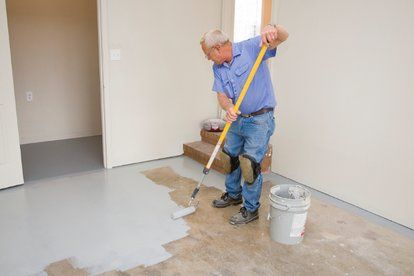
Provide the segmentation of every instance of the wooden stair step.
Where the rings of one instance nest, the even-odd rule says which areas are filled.
[[[215,146],[217,143],[222,132],[210,132],[203,129],[200,132],[201,139],[203,142],[211,144]],[[222,148],[224,145],[225,139],[222,144]]]
[[[184,155],[185,155],[202,164],[206,165],[214,149],[215,145],[207,142],[201,141],[197,141],[195,142],[187,143],[183,144]],[[266,173],[270,172],[271,163],[272,155],[272,145],[269,144],[269,147],[264,159],[261,164],[262,169],[262,173]],[[223,164],[218,153],[213,163],[211,168],[221,173],[224,173]]]
[[[204,165],[206,165],[213,151],[215,146],[212,145],[212,144],[201,141],[195,141],[197,142],[186,143],[183,145],[184,155],[185,155],[200,163]],[[211,169],[213,169],[221,173],[224,173],[222,162],[220,159],[220,155],[218,153],[212,165]]]

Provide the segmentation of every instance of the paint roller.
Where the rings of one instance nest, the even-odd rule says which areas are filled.
[[[202,177],[201,179],[192,193],[187,207],[175,212],[170,217],[175,220],[176,219],[189,215],[195,212],[198,205],[198,201],[195,205],[194,200],[197,194],[200,190],[201,184],[203,183],[204,179],[209,172],[212,164],[217,154],[220,149],[221,145],[224,140],[231,125],[231,122],[227,122],[222,132],[211,156],[206,166],[204,167]],[[263,44],[260,51],[244,85],[239,97],[236,102],[234,107],[234,111],[237,115],[237,113],[242,102],[253,79],[267,49],[267,45]]]

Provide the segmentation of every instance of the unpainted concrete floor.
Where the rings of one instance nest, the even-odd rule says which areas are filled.
[[[269,236],[269,222],[266,218],[270,206],[266,197],[274,183],[267,181],[263,185],[261,215],[259,220],[243,226],[233,226],[228,223],[228,219],[241,206],[222,209],[214,209],[209,203],[220,193],[215,187],[204,187],[200,192],[200,205],[196,214],[185,218],[190,227],[189,236],[165,245],[166,249],[172,253],[173,257],[156,265],[148,267],[140,267],[127,271],[127,275],[186,275],[190,274],[233,275],[398,275],[413,275],[414,241],[358,217],[329,204],[313,199],[306,228],[306,237],[302,244],[293,246],[281,245],[271,240]],[[142,172],[155,183],[174,189],[170,194],[173,200],[181,205],[185,204],[188,199],[184,196],[191,192],[191,188],[196,182],[191,179],[180,176],[168,167],[163,167]]]
[[[289,181],[273,175],[267,176],[263,191],[261,216],[258,221],[238,228],[227,223],[228,217],[237,211],[238,207],[218,210],[210,206],[210,201],[223,191],[223,176],[214,172],[210,173],[199,196],[200,206],[194,215],[175,221],[169,219],[170,213],[188,201],[188,197],[201,174],[202,166],[184,156],[96,172],[32,182],[22,187],[0,191],[0,275],[29,275],[35,273],[54,275],[80,275],[104,273],[104,275],[180,275],[192,274],[223,275],[273,275],[284,274],[307,275],[311,274],[330,275],[337,273],[345,275],[413,275],[414,240],[336,206],[325,200],[318,200],[318,194],[314,192],[304,243],[294,246],[284,246],[271,241],[269,237],[267,216],[268,204],[266,200],[269,186]],[[411,235],[410,229],[403,233]]]

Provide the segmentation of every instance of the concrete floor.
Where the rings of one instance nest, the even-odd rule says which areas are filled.
[[[31,275],[41,272],[50,264],[61,260],[70,259],[72,265],[94,274],[116,269],[125,270],[144,264],[149,265],[170,258],[171,254],[164,249],[162,245],[187,235],[188,225],[182,220],[174,221],[170,219],[171,212],[179,207],[168,197],[170,189],[155,185],[139,172],[144,168],[158,165],[154,164],[136,165],[51,178],[29,182],[21,186],[0,191],[0,275]],[[174,163],[185,169],[183,160],[162,161],[162,165]]]
[[[26,183],[49,178],[104,169],[102,158],[102,136],[87,137],[46,142],[30,144],[26,144],[21,146],[24,177]],[[362,217],[414,239],[414,231],[410,229],[376,215],[369,212],[308,187],[312,192],[313,197],[327,202]],[[265,175],[264,179],[276,183],[301,184],[294,181],[273,173]],[[194,167],[187,164],[188,170],[183,168],[178,172],[185,173],[194,172],[188,177],[198,178],[200,173],[198,164],[194,162]],[[213,176],[210,174],[209,178],[214,178],[215,185],[220,189],[224,189],[220,174]],[[148,164],[165,164],[156,160],[155,162],[148,162]]]
[[[104,168],[103,163],[102,136],[92,136],[88,137],[61,140],[21,145],[21,150],[23,170],[25,182],[53,177],[70,174],[101,169]]]
[[[173,192],[174,187],[166,185],[157,185],[158,168],[167,166],[172,169],[174,174],[188,178],[189,184],[187,188],[191,190],[194,180],[199,180],[202,169],[201,165],[186,157],[177,157],[116,168],[111,170],[99,169],[93,172],[86,172],[28,182],[23,186],[0,191],[0,275],[29,275],[39,273],[54,275],[72,275],[97,274],[109,271],[124,271],[133,275],[144,273],[156,275],[174,271],[174,262],[185,262],[197,244],[198,239],[203,245],[202,239],[211,237],[212,232],[200,232],[193,220],[198,216],[174,221],[170,220],[169,215],[178,208],[179,200],[170,197],[169,192]],[[326,257],[333,250],[340,250],[341,245],[337,248],[332,243],[350,246],[351,234],[355,236],[361,235],[362,242],[352,244],[352,250],[362,253],[359,257],[367,261],[365,268],[360,267],[361,272],[389,274],[393,272],[414,272],[413,265],[406,265],[406,259],[414,259],[413,231],[323,194],[313,191],[312,195],[314,200],[311,209],[322,210],[309,218],[313,225],[326,218],[317,215],[324,212],[338,221],[354,221],[358,223],[349,225],[350,229],[340,223],[334,223],[322,240],[331,246],[327,252],[317,255],[320,261],[332,266],[332,256]],[[315,241],[314,237],[322,238],[310,230],[305,238],[306,243],[280,251],[281,247],[264,239],[266,248],[258,252],[278,252],[287,256],[284,262],[295,262],[288,256],[294,251],[309,249],[309,242]],[[218,195],[224,188],[224,176],[211,171],[204,183],[214,192],[204,194],[208,199],[204,199],[204,204],[209,204],[209,197]],[[207,225],[198,225],[214,230],[215,223],[226,225],[227,213],[214,212],[215,217],[206,220]],[[292,181],[272,173],[264,178],[269,184],[286,183]],[[203,274],[231,275],[236,271],[215,269],[204,266]],[[261,221],[256,231],[254,224],[248,227],[249,233],[264,232],[267,226],[266,221]],[[356,262],[350,274],[358,274],[359,263]],[[230,229],[230,234],[234,231],[241,235],[244,228]],[[405,252],[398,262],[393,263],[394,258]],[[140,172],[154,170],[147,177]],[[299,273],[306,270],[306,263],[304,267],[295,271]],[[383,270],[377,267],[380,262],[384,263]],[[345,229],[350,231],[346,233],[334,233]],[[316,264],[309,262],[309,270]],[[376,250],[372,255],[369,260],[370,250]],[[179,193],[187,199],[188,193]],[[272,266],[268,266],[266,272],[272,271]],[[382,241],[386,241],[386,248]]]
[[[227,222],[229,217],[236,212],[240,206],[234,206],[223,209],[215,209],[209,204],[221,192],[214,187],[202,187],[199,198],[200,204],[195,215],[184,218],[190,227],[189,236],[165,245],[166,250],[174,256],[161,263],[146,267],[142,266],[126,271],[127,275],[259,275],[413,275],[414,271],[413,257],[414,241],[334,206],[314,198],[307,219],[305,239],[300,245],[290,246],[274,243],[269,236],[269,222],[266,217],[270,206],[268,200],[262,200],[261,215],[258,220],[244,226],[232,226]],[[178,175],[170,167],[162,167],[143,172],[148,178],[160,185],[174,189],[170,194],[172,199],[179,204],[184,204],[196,181]],[[263,184],[262,199],[266,198],[271,186],[278,183],[267,181]]]

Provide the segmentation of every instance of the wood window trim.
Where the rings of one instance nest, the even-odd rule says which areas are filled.
[[[271,22],[272,2],[272,0],[262,0],[262,16],[261,25],[261,29]]]

